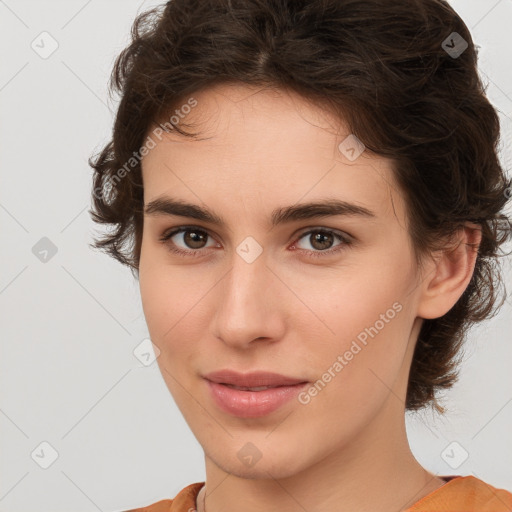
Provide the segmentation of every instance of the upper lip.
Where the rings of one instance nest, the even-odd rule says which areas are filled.
[[[293,385],[308,382],[304,379],[289,377],[275,373],[262,371],[251,372],[243,374],[229,369],[224,369],[209,373],[203,376],[206,379],[213,382],[233,385],[241,387],[250,387],[269,386],[274,387],[288,385]]]

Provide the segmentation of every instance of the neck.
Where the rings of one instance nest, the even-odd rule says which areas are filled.
[[[264,510],[278,510],[282,512],[295,512],[298,508],[310,512],[375,512],[399,512],[404,511],[425,496],[446,483],[427,471],[415,460],[408,443],[405,425],[405,415],[401,414],[401,423],[391,422],[385,418],[372,424],[356,439],[351,440],[350,444],[331,453],[301,472],[282,478],[274,478],[271,471],[267,473],[269,477],[260,479],[248,478],[225,471],[206,456],[206,484],[201,490],[197,500],[197,512],[218,512],[236,509],[240,512],[254,512]],[[382,413],[396,416],[393,405]],[[391,394],[389,400],[399,402]]]

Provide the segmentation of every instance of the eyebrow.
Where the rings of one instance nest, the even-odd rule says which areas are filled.
[[[365,207],[344,201],[332,198],[328,198],[318,200],[314,202],[304,203],[273,209],[271,216],[271,225],[274,227],[278,225],[299,220],[341,215],[350,216],[359,216],[369,218],[376,218],[376,214]],[[176,199],[168,197],[160,197],[148,203],[145,207],[144,213],[151,216],[162,215],[168,215],[186,217],[191,218],[223,227],[226,227],[226,222],[219,216],[205,208]]]

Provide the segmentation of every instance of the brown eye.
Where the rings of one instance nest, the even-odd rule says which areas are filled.
[[[216,247],[216,242],[207,231],[193,226],[182,226],[165,233],[158,239],[166,245],[171,252],[184,256],[192,256],[192,257],[205,255],[202,249]],[[314,257],[329,256],[348,247],[352,244],[352,240],[349,235],[342,234],[329,229],[321,228],[309,230],[301,235],[298,241],[293,244],[293,248],[297,247],[308,254],[308,257]],[[308,240],[310,247],[302,247],[298,242],[303,239]],[[212,241],[212,244],[206,245],[209,237]],[[340,240],[338,244],[334,244],[336,239]]]
[[[206,246],[207,241],[210,236],[205,230],[193,227],[181,227],[170,231],[162,235],[159,240],[168,246],[171,251],[183,255],[197,255],[202,254],[202,249],[215,246],[215,241],[212,239],[214,245]]]
[[[332,234],[327,234],[323,232],[318,232],[315,234],[309,234],[310,238],[311,244],[315,249],[322,250],[330,248],[333,242],[334,238]]]
[[[203,248],[205,242],[208,236],[209,235],[205,233],[197,230],[184,230],[183,233],[184,233],[183,240],[186,245],[190,248],[196,249]]]
[[[309,252],[325,252],[329,253],[335,251],[339,246],[348,245],[350,241],[341,235],[330,230],[320,229],[315,229],[302,234],[299,240],[304,239],[308,241],[311,248],[307,247],[301,247],[298,242],[295,244],[298,248],[306,250]],[[336,237],[341,242],[334,245]]]
[[[322,228],[312,229],[301,235],[297,242],[293,243],[295,247],[306,252],[309,256],[314,258],[324,256],[330,256],[349,247],[352,243],[352,241],[349,237],[349,235],[345,236],[329,229]],[[301,241],[303,239],[309,242],[309,247],[305,247]],[[340,242],[337,244],[333,244],[337,238]]]

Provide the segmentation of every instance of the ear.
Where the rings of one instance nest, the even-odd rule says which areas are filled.
[[[417,315],[421,318],[428,319],[439,318],[448,312],[456,303],[466,289],[472,277],[482,235],[481,226],[467,222],[458,232],[453,243],[444,249],[432,255],[432,263],[425,265],[425,273],[420,286],[421,290],[419,298]]]

